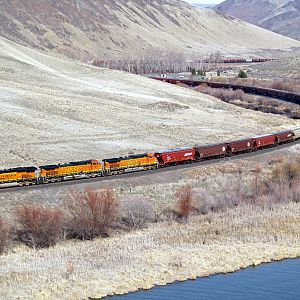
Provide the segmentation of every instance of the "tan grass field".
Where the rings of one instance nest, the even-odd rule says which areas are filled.
[[[100,159],[133,153],[140,153],[177,147],[183,147],[222,141],[262,134],[296,126],[299,122],[283,117],[246,110],[223,102],[212,97],[179,87],[121,72],[101,69],[70,60],[63,60],[34,51],[0,38],[0,103],[1,109],[0,120],[1,124],[0,141],[0,168],[72,161],[96,158]]]

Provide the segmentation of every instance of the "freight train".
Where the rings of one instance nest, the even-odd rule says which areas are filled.
[[[217,61],[220,63],[227,63],[225,64],[232,63],[256,63],[261,62],[274,61],[278,59],[264,58],[255,58],[251,59],[233,58],[229,58],[227,59],[222,59]],[[213,63],[214,61],[210,59],[206,59],[201,62],[205,63]]]
[[[295,103],[300,105],[300,95],[296,93],[280,90],[265,88],[250,86],[246,86],[234,84],[226,83],[215,82],[206,80],[197,80],[179,79],[169,78],[153,77],[149,78],[172,84],[184,84],[193,87],[199,86],[199,85],[203,84],[212,88],[220,88],[236,90],[241,90],[246,93],[259,95],[278,99],[289,102]]]
[[[195,162],[200,162],[205,160],[231,156],[242,153],[256,151],[263,148],[272,147],[300,139],[300,128],[283,131],[267,135],[258,136],[251,138],[216,144],[198,146],[181,149],[176,149],[152,153],[148,153],[123,157],[104,159],[101,161],[94,159],[90,160],[73,162],[62,164],[45,165],[37,167],[33,166],[29,167],[14,168],[0,171],[0,188],[4,188],[14,186],[24,186],[44,184],[83,178],[91,178],[115,175],[138,171],[142,171]]]

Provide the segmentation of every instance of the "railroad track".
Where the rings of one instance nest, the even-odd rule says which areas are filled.
[[[23,187],[12,187],[0,189],[0,194],[11,192],[20,192],[22,193],[29,190],[41,190],[56,187],[69,186],[73,186],[78,184],[89,183],[93,183],[97,182],[102,183],[108,182],[112,180],[120,180],[130,178],[135,178],[163,172],[167,172],[182,169],[188,169],[193,168],[196,166],[206,166],[222,162],[226,162],[249,158],[262,155],[284,149],[295,145],[300,144],[299,138],[298,140],[284,144],[279,145],[274,147],[261,149],[254,152],[242,153],[227,157],[211,159],[210,160],[198,161],[192,163],[177,165],[169,166],[164,168],[160,168],[152,170],[142,171],[122,174],[115,176],[110,176],[85,179],[81,179],[66,181],[59,182],[43,185],[34,185]]]
[[[241,90],[246,93],[269,97],[293,103],[300,105],[300,94],[290,92],[286,91],[250,86],[246,86],[234,84],[214,82],[205,80],[197,80],[177,79],[169,78],[153,77],[149,78],[157,80],[164,82],[172,84],[176,84],[181,83],[193,87],[201,85],[206,85],[212,88],[220,88],[236,90]]]

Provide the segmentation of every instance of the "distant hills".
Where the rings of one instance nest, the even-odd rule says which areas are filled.
[[[300,40],[300,0],[227,0],[213,8],[217,11],[222,12],[261,27],[272,31],[295,39]]]
[[[300,47],[300,42],[289,39],[212,10],[196,8],[181,0],[158,0],[154,1],[146,0],[65,0],[54,1],[44,0],[23,0],[0,1],[0,36],[4,37],[20,44],[45,51],[57,53],[74,58],[85,60],[101,58],[110,58],[125,57],[129,59],[142,53],[146,55],[144,51],[148,49],[160,55],[166,52],[172,52],[173,58],[177,52],[184,52],[192,55],[207,54],[218,51],[224,54],[256,53],[260,51],[267,51]]]

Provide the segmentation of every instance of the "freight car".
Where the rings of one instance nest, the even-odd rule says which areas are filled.
[[[157,159],[161,167],[185,163],[192,162],[196,161],[196,149],[194,148],[189,148],[185,149],[180,149],[170,150],[163,152],[158,152],[153,155],[157,158]]]
[[[220,144],[213,144],[202,146],[200,146],[196,147],[197,155],[197,157],[201,160],[206,159],[210,159],[218,157],[224,157],[230,154],[230,148],[228,143],[222,143]]]
[[[276,144],[281,144],[290,142],[295,140],[295,135],[292,131],[288,130],[289,131],[283,131],[275,133],[276,137]]]
[[[133,155],[125,157],[106,159],[103,160],[104,167],[104,171],[106,175],[115,175],[124,173],[128,172],[139,171],[144,170],[155,169],[159,167],[159,164],[157,158],[152,154],[143,154],[139,155]]]
[[[276,144],[276,136],[275,134],[272,134],[268,135],[258,136],[254,137],[254,146],[253,144],[254,150],[259,149],[275,146]]]
[[[229,143],[228,145],[229,149],[228,153],[229,155],[246,152],[251,152],[253,149],[254,143],[254,139],[252,138],[250,139],[246,139],[234,141]]]

